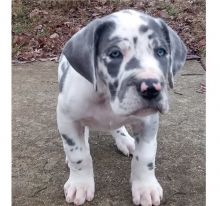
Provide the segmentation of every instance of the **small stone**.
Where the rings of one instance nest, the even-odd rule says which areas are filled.
[[[169,16],[165,10],[163,10],[159,12],[160,16],[161,17],[167,19],[165,18],[169,18]]]
[[[39,25],[35,27],[34,30],[40,30],[44,27],[41,25]]]
[[[38,15],[39,15],[40,11],[40,10],[36,8],[37,9],[32,10],[29,15],[30,18],[32,18]]]
[[[69,27],[73,26],[73,22],[64,22],[64,26],[65,25]]]
[[[52,39],[59,38],[59,35],[56,33],[53,34],[49,37]]]

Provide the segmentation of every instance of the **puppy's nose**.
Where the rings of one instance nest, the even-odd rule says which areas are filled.
[[[138,90],[143,98],[147,99],[151,99],[156,98],[159,94],[161,90],[161,85],[159,81],[155,79],[145,79],[140,82]]]

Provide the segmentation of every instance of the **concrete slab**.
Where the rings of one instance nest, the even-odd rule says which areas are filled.
[[[61,141],[57,130],[56,121],[56,104],[58,91],[57,80],[57,64],[52,62],[38,62],[36,63],[13,66],[13,139],[12,143],[13,147],[12,176],[13,186],[12,184],[13,206],[37,206],[42,205],[55,206],[66,205],[63,193],[63,185],[68,177],[68,170],[64,162],[64,154]],[[205,72],[197,61],[188,61],[185,66],[184,71],[177,77],[174,92],[170,91],[171,110],[169,114],[162,116],[158,138],[157,166],[156,171],[157,176],[164,190],[164,197],[162,205],[173,206],[205,206],[205,94],[197,92],[201,83],[205,83]],[[84,204],[88,206],[128,206],[132,205],[129,181],[130,165],[131,158],[126,157],[118,152],[111,137],[108,133],[94,132],[90,140],[91,146],[91,152],[93,157],[96,186],[96,192],[95,199],[90,203]]]

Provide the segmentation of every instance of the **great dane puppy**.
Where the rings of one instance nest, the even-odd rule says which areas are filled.
[[[57,118],[58,128],[62,139],[67,161],[70,171],[70,176],[64,186],[64,191],[67,202],[81,205],[85,202],[93,199],[95,190],[92,159],[88,142],[89,134],[89,129],[109,130],[114,138],[118,149],[126,155],[133,154],[131,165],[131,175],[130,180],[133,200],[133,204],[146,206],[159,205],[163,194],[162,189],[155,176],[155,159],[157,144],[157,134],[159,122],[159,114],[168,112],[167,82],[172,89],[173,85],[173,77],[184,64],[186,57],[186,48],[176,33],[159,18],[155,18],[140,12],[132,10],[123,10],[102,18],[94,20],[72,37],[66,44],[61,55],[58,69],[59,93],[57,109]],[[125,129],[124,124],[131,124],[134,132],[135,142]]]

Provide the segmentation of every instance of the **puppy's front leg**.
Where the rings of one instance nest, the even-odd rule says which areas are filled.
[[[135,150],[135,146],[134,139],[130,136],[125,127],[126,126],[123,126],[115,130],[112,130],[111,133],[115,140],[118,150],[120,150],[124,155],[129,156],[129,154],[133,154],[134,150]]]
[[[133,202],[135,205],[150,206],[154,205],[155,206],[160,205],[160,201],[162,198],[162,189],[155,176],[155,159],[157,146],[157,142],[156,138],[158,129],[159,121],[159,113],[148,116],[144,119],[140,120],[136,125],[133,125],[133,129],[136,137],[135,146],[135,150],[132,161],[131,166],[131,178],[132,190]]]
[[[93,200],[95,187],[94,186],[94,180],[92,160],[90,153],[88,142],[88,128],[84,128],[79,122],[72,121],[67,114],[62,113],[58,107],[57,112],[57,119],[59,131],[63,142],[64,149],[70,171],[69,179],[67,181],[64,186],[64,191],[66,199],[68,203],[74,202],[77,206],[83,204],[86,200],[89,201]]]

